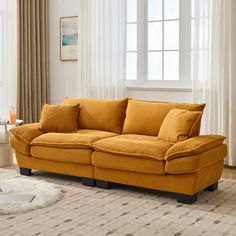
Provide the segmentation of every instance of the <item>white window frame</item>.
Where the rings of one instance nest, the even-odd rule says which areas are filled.
[[[192,83],[191,78],[191,0],[179,0],[179,64],[179,80],[148,80],[148,61],[147,57],[148,53],[148,16],[147,18],[148,10],[148,0],[137,0],[137,80],[126,80],[126,86],[132,88],[171,88],[184,88],[182,89],[190,88]],[[164,22],[162,17],[163,29],[163,36],[164,34]],[[164,7],[162,7],[162,14],[164,18]],[[164,0],[162,0],[162,5],[164,5]],[[132,24],[131,22],[126,24]],[[132,52],[131,50],[126,52]]]

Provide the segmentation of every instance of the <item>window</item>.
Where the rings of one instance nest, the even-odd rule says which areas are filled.
[[[191,82],[191,5],[191,1],[187,0],[127,0],[127,21],[126,64],[126,78],[128,86],[146,86],[169,87],[189,87]]]

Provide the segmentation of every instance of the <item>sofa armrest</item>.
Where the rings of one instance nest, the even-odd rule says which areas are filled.
[[[167,161],[177,158],[182,157],[195,155],[209,150],[220,145],[224,142],[225,138],[224,136],[218,135],[203,135],[201,136],[196,136],[183,141],[179,142],[174,145],[167,151],[164,159]]]
[[[43,134],[44,132],[39,129],[39,123],[31,123],[33,124],[28,124],[17,127],[10,130],[11,133],[18,139],[29,145],[32,141],[34,139],[39,136]]]

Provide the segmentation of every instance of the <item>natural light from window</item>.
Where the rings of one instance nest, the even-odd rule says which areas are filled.
[[[176,86],[177,83],[183,85],[186,81],[190,79],[191,70],[187,69],[191,56],[191,4],[189,0],[127,0],[127,26],[126,57],[126,80],[135,85],[146,86],[151,85],[162,86],[167,84],[169,86],[171,85]],[[184,35],[179,33],[181,32],[186,34]]]

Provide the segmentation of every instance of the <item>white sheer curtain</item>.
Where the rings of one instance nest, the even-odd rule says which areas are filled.
[[[17,87],[16,76],[17,64],[16,66],[17,56],[17,31],[16,27],[17,23],[17,0],[0,0],[0,119],[9,119],[9,110],[11,106],[16,106],[16,89]]]
[[[109,98],[122,98],[125,94],[125,58],[126,26],[126,0],[80,0],[79,9],[79,39],[78,68],[79,72],[78,85],[78,97],[84,97]]]
[[[226,136],[226,142],[228,145],[228,156],[225,164],[232,166],[236,166],[236,147],[235,143],[236,139],[236,0],[195,0],[194,7],[193,30],[193,61],[192,65],[193,93],[193,102],[204,102],[207,104],[203,120],[203,128],[202,133],[215,134],[221,134]]]

